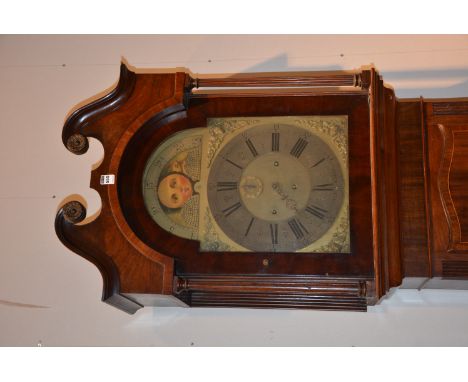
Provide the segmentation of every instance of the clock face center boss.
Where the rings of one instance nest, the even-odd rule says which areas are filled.
[[[305,166],[297,159],[287,154],[278,152],[272,152],[256,156],[247,166],[242,172],[239,183],[239,193],[240,199],[246,209],[254,218],[273,222],[277,222],[291,218],[305,207],[310,195],[311,187],[311,182],[310,175]]]
[[[221,118],[208,120],[207,128],[190,129],[172,136],[155,149],[147,163],[143,178],[143,193],[146,207],[155,222],[162,228],[181,237],[200,240],[201,251],[312,252],[349,252],[349,219],[347,145],[347,116],[322,116],[304,117]]]

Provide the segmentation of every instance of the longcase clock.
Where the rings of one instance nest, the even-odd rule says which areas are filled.
[[[468,180],[468,102],[464,99],[442,100],[398,100],[372,67],[351,71],[288,73],[254,73],[212,78],[208,75],[195,78],[190,73],[134,73],[122,63],[118,85],[109,94],[75,111],[66,121],[62,135],[64,145],[74,154],[85,154],[90,136],[99,140],[104,148],[104,160],[91,174],[91,186],[101,196],[102,208],[97,217],[86,219],[85,207],[76,200],[63,205],[54,222],[58,237],[69,249],[95,264],[103,276],[103,300],[131,314],[143,306],[214,306],[351,310],[365,311],[407,276],[465,278],[468,274]]]

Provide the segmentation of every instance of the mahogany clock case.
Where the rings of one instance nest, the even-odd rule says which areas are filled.
[[[466,277],[467,249],[465,241],[466,197],[468,187],[463,188],[466,171],[466,139],[464,134],[468,119],[466,99],[438,100],[438,115],[433,102],[421,100],[397,100],[392,89],[386,86],[373,67],[344,72],[272,73],[241,74],[220,78],[193,78],[189,73],[135,73],[122,64],[119,84],[110,94],[75,111],[66,121],[62,135],[65,146],[76,155],[87,151],[87,137],[94,137],[104,145],[104,160],[91,174],[91,185],[100,195],[103,208],[94,221],[80,223],[87,213],[79,202],[68,203],[58,212],[55,224],[57,235],[65,245],[97,266],[103,277],[103,300],[130,313],[146,305],[236,306],[366,310],[366,305],[376,303],[390,287],[399,286],[404,276],[429,277],[443,275],[442,268],[446,269],[445,276]],[[160,228],[148,213],[143,200],[142,177],[148,158],[159,144],[176,132],[206,126],[209,118],[238,117],[311,116],[344,116],[348,118],[349,203],[351,253],[308,253],[200,252],[198,241],[177,237]],[[115,175],[115,184],[100,184],[101,175]],[[453,169],[454,176],[445,181]],[[452,189],[456,191],[450,199]]]
[[[145,123],[129,143],[123,155],[118,175],[119,200],[125,216],[131,228],[146,244],[159,252],[176,259],[176,274],[195,273],[248,274],[266,273],[271,274],[295,274],[338,275],[346,272],[350,275],[372,275],[372,244],[370,235],[372,223],[370,199],[371,201],[369,151],[361,148],[369,146],[369,117],[367,95],[358,96],[323,96],[319,99],[315,96],[291,97],[277,96],[273,98],[257,97],[245,97],[241,98],[225,97],[196,98],[188,102],[186,110],[171,115],[172,121],[161,121],[155,122],[151,119]],[[207,118],[221,117],[278,116],[284,115],[349,115],[349,156],[350,186],[351,254],[254,253],[200,252],[198,241],[183,239],[164,231],[153,221],[144,206],[141,189],[141,182],[144,168],[149,156],[158,144],[176,131],[207,125]],[[268,268],[262,264],[265,260],[269,263]],[[358,241],[357,237],[366,237]]]

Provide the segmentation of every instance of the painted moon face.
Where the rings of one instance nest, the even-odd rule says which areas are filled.
[[[158,185],[157,190],[158,196],[161,204],[168,208],[176,209],[181,207],[192,197],[193,191],[190,179],[186,176],[182,174],[175,173],[168,175],[161,180]]]

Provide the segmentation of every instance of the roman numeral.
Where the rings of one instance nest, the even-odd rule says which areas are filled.
[[[306,207],[307,208],[304,210],[320,219],[324,219],[325,215],[328,211],[322,208],[321,208],[314,205]]]
[[[310,167],[313,168],[317,166],[323,162],[324,162],[326,158],[323,158],[321,159],[312,166]]]
[[[322,185],[317,185],[313,187],[313,191],[332,191],[336,189],[333,184],[320,184]]]
[[[270,231],[272,244],[274,245],[278,244],[278,224],[270,224]]]
[[[250,139],[246,139],[245,143],[246,143],[253,156],[255,157],[259,154],[258,153],[255,147]]]
[[[241,207],[241,204],[242,203],[238,202],[233,205],[221,211],[223,212],[225,217],[227,217],[233,213]]]
[[[278,132],[273,132],[272,135],[272,151],[279,151],[279,143],[280,133]]]
[[[252,217],[249,223],[245,233],[244,235],[245,237],[248,236],[249,233],[253,223],[255,219],[255,218]]]
[[[296,219],[292,219],[288,221],[288,224],[294,235],[295,235],[296,239],[300,239],[304,237],[304,234],[308,234],[309,233],[302,223],[298,220]]]
[[[228,159],[229,158],[224,158],[227,162],[238,168],[242,170],[244,168],[234,162]]]
[[[217,185],[217,192],[226,191],[236,190],[237,188],[237,182],[233,182],[227,181],[225,182],[218,182]]]
[[[299,138],[293,147],[290,152],[291,155],[297,158],[299,158],[302,153],[309,142],[302,138]]]

